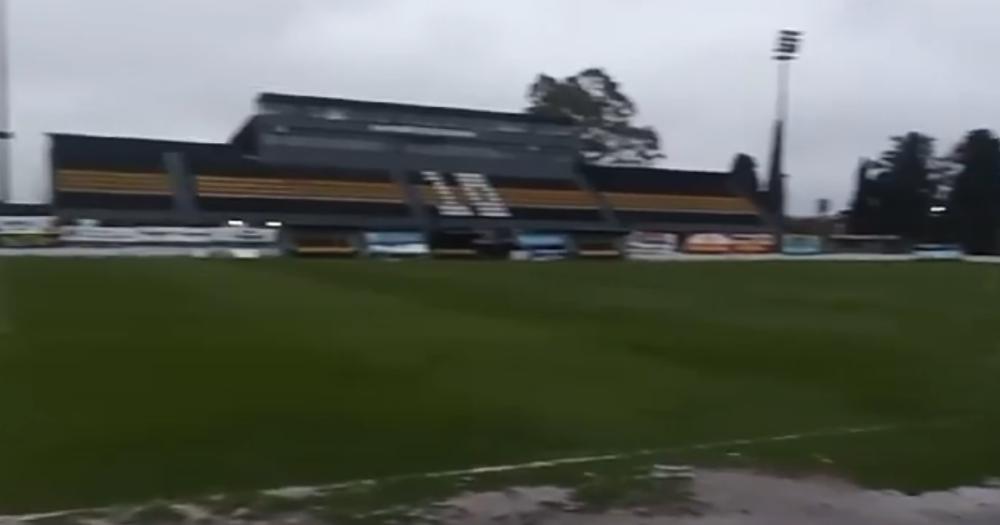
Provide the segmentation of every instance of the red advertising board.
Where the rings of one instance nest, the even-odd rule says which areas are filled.
[[[723,254],[730,253],[731,247],[731,240],[727,235],[706,233],[702,234],[694,234],[687,237],[684,243],[684,250],[686,253],[699,254]]]
[[[775,237],[770,234],[736,234],[730,235],[731,243],[731,249],[733,253],[755,254],[772,253],[777,250],[777,243]]]
[[[770,234],[731,234],[704,233],[690,235],[684,242],[684,252],[694,254],[759,254],[776,252],[777,246],[775,237]]]

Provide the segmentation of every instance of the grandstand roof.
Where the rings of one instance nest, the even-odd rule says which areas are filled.
[[[71,134],[50,134],[53,146],[53,159],[58,162],[68,161],[80,166],[86,166],[106,168],[114,167],[147,168],[161,165],[164,153],[181,153],[190,158],[220,157],[229,158],[237,152],[232,145],[223,143],[192,142],[154,139],[105,136],[94,136]]]
[[[426,114],[427,115],[450,116],[481,118],[489,118],[501,120],[568,125],[574,124],[570,119],[550,117],[518,112],[504,112],[498,111],[423,105],[406,103],[378,101],[366,101],[351,99],[268,93],[263,93],[258,96],[258,103],[292,104],[299,105],[351,107],[362,109],[375,109]]]
[[[172,149],[176,151],[211,148],[228,149],[232,146],[225,143],[184,141],[101,135],[92,135],[65,133],[49,133],[48,136],[57,144],[71,146],[84,146],[92,148],[112,147],[117,148],[152,149],[162,150],[167,149]],[[121,151],[116,149],[115,154]]]

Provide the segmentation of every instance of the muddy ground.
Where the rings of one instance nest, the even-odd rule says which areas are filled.
[[[1000,525],[1000,486],[996,483],[917,495],[864,489],[845,481],[826,476],[786,477],[749,470],[725,469],[693,469],[683,466],[651,465],[629,475],[581,472],[579,479],[590,480],[573,487],[550,484],[500,486],[465,477],[434,486],[421,486],[425,496],[413,498],[414,486],[380,487],[378,481],[320,488],[299,487],[243,495],[213,496],[197,502],[160,502],[147,505],[29,516],[0,518],[1,525],[70,525],[153,524],[241,525],[275,523],[306,525],[373,524],[453,524],[618,525],[622,524],[677,525],[918,525],[945,524]],[[410,496],[392,498],[393,492],[408,492]]]

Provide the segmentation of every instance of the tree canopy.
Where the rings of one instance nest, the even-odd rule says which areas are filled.
[[[892,139],[893,145],[875,161],[863,160],[858,170],[855,194],[850,211],[848,225],[851,232],[863,234],[894,234],[919,242],[959,242],[968,253],[1000,254],[1000,140],[992,130],[978,129],[969,132],[950,154],[938,157],[934,153],[934,139],[914,131]]]
[[[852,205],[849,224],[854,233],[877,234],[892,234],[915,240],[922,240],[927,230],[927,219],[935,190],[931,175],[934,165],[934,138],[917,132],[910,132],[903,135],[891,138],[892,145],[876,161],[863,160],[857,172],[856,192]]]
[[[969,132],[965,139],[956,149],[956,155],[962,166],[950,196],[950,215],[957,237],[970,253],[998,253],[998,228],[1000,228],[1000,169],[1000,139],[990,130],[980,129]]]
[[[759,189],[759,181],[757,173],[757,162],[752,156],[742,153],[735,156],[733,162],[731,170],[732,179],[737,188],[746,195],[756,199]]]
[[[665,157],[661,150],[659,135],[653,128],[634,125],[633,120],[638,112],[635,103],[623,93],[620,84],[601,68],[590,68],[572,76],[560,79],[544,74],[539,75],[529,89],[529,113],[568,119],[580,126],[583,160],[597,164],[632,165],[644,166],[650,165]]]
[[[877,182],[870,173],[873,162],[869,159],[861,159],[855,177],[855,194],[851,204],[848,227],[852,233],[861,234],[871,234],[880,233],[881,198],[878,194],[878,187]]]
[[[929,174],[934,153],[934,139],[918,132],[911,132],[904,135],[892,138],[893,147],[885,151],[876,165],[881,183],[881,206],[887,232],[897,234],[910,239],[919,239],[925,230],[932,191]]]

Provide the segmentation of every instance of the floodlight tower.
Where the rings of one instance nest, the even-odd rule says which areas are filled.
[[[785,133],[790,110],[790,97],[791,63],[798,58],[798,54],[801,48],[802,32],[791,30],[781,30],[779,34],[773,57],[778,66],[778,88],[772,148],[768,182],[768,202],[770,210],[780,222],[780,226],[783,230],[786,205],[786,193],[783,162]]]
[[[10,92],[8,18],[8,9],[7,0],[0,0],[0,204],[9,201],[11,197],[12,176],[11,171],[11,145],[14,135],[10,128],[11,117],[10,112]]]

